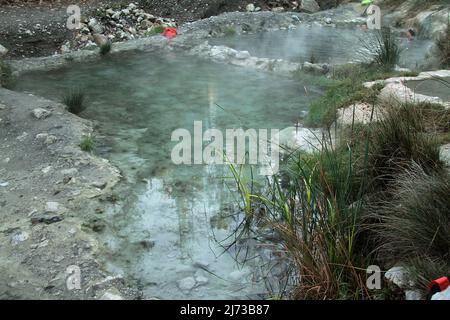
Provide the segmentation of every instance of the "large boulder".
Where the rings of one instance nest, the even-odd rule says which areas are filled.
[[[432,6],[429,10],[421,12],[408,22],[407,24],[417,30],[420,30],[420,35],[429,38],[436,40],[443,36],[448,26],[449,22],[449,13],[448,9],[437,10],[440,8],[438,7]]]

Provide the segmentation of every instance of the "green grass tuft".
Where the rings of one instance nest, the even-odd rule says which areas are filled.
[[[103,55],[107,55],[111,51],[112,47],[112,43],[109,41],[107,41],[107,42],[101,45],[99,51],[100,55],[105,56]]]
[[[401,72],[386,70],[374,64],[347,64],[336,66],[333,71],[331,79],[323,83],[326,89],[325,94],[320,98],[312,102],[308,116],[306,120],[306,125],[313,127],[329,127],[334,121],[336,117],[336,110],[340,108],[347,107],[356,102],[364,102],[371,105],[376,102],[376,98],[383,85],[376,85],[371,88],[367,88],[363,86],[364,82],[377,80],[401,76],[416,76],[417,72],[410,71],[406,72]]]
[[[146,33],[147,36],[151,36],[159,34],[162,34],[164,32],[165,28],[165,27],[161,25],[156,25],[158,26],[153,26],[150,31]]]
[[[12,88],[14,85],[15,79],[12,74],[12,70],[8,64],[1,60],[0,61],[0,86],[2,86],[6,88]]]
[[[81,89],[77,88],[75,89],[71,89],[70,91],[66,92],[62,99],[63,103],[67,106],[67,110],[72,113],[76,114],[80,113],[86,109],[85,99],[85,95],[83,91]]]
[[[95,138],[92,134],[88,134],[83,136],[79,145],[81,149],[82,150],[86,152],[92,152],[95,146]]]
[[[224,35],[227,36],[232,36],[236,34],[237,32],[234,26],[227,26],[223,31]]]
[[[390,28],[383,28],[376,34],[374,39],[368,40],[367,41],[363,40],[362,44],[365,50],[369,52],[373,55],[373,63],[387,71],[394,69],[400,58],[401,50],[399,46],[398,41],[392,32]]]

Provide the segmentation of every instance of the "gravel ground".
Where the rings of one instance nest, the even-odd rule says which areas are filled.
[[[74,38],[74,33],[66,28],[66,21],[68,17],[66,10],[69,4],[79,4],[83,16],[89,16],[98,7],[107,4],[116,4],[136,2],[148,12],[157,16],[172,18],[179,24],[218,15],[225,12],[240,11],[245,11],[248,4],[252,3],[263,10],[269,10],[275,7],[283,7],[292,11],[293,1],[285,0],[256,0],[252,1],[244,0],[138,0],[134,1],[94,0],[61,0],[55,1],[45,0],[41,2],[37,0],[22,1],[16,0],[0,0],[0,44],[9,49],[8,57],[13,58],[44,56],[50,55],[60,51],[62,44]],[[322,8],[329,8],[335,0],[320,0]]]

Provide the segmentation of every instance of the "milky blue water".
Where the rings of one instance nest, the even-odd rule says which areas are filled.
[[[264,278],[267,272],[260,259],[252,259],[243,266],[234,261],[238,248],[247,247],[248,243],[235,247],[228,253],[223,253],[222,242],[241,221],[239,217],[229,217],[239,212],[237,193],[228,191],[235,188],[235,184],[223,179],[231,174],[225,165],[174,165],[170,158],[172,147],[171,132],[179,127],[192,131],[194,121],[202,121],[204,128],[274,128],[281,129],[293,125],[307,108],[309,103],[320,94],[320,90],[306,82],[204,61],[175,52],[167,53],[142,52],[114,55],[93,63],[76,63],[56,71],[28,73],[19,79],[16,90],[31,92],[51,99],[60,100],[64,92],[74,87],[82,88],[85,93],[88,107],[81,116],[98,122],[96,153],[111,160],[123,173],[124,181],[115,191],[120,200],[107,211],[105,218],[110,228],[102,236],[110,252],[106,264],[109,270],[132,278],[143,289],[144,298],[183,299],[215,299],[259,297],[267,293]],[[258,254],[266,255],[266,260],[271,260],[270,249],[258,248]],[[194,288],[188,288],[192,277],[195,281]],[[251,258],[254,251],[247,254]]]

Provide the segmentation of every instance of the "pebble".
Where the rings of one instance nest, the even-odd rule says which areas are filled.
[[[58,211],[60,206],[61,205],[57,202],[47,202],[46,205],[46,211],[49,212],[53,212],[53,213]]]
[[[17,245],[29,239],[29,234],[26,232],[22,231],[15,234],[11,237],[11,244],[13,245]]]
[[[180,289],[184,291],[190,291],[194,288],[196,284],[196,280],[192,277],[187,277],[183,279],[176,282],[179,288]]]
[[[196,281],[198,285],[204,285],[208,283],[209,281],[209,279],[203,276],[198,276],[195,278],[195,282]]]
[[[39,119],[44,119],[50,116],[51,114],[52,113],[48,110],[41,108],[37,108],[33,110],[32,113],[35,118],[41,120]]]

